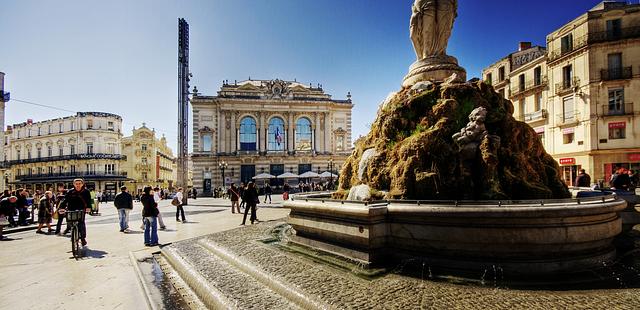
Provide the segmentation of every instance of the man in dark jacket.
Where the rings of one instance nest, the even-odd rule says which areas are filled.
[[[580,174],[576,177],[575,182],[575,186],[580,187],[590,187],[591,183],[590,176],[587,174],[586,173],[585,169],[581,169],[580,172]]]
[[[118,211],[119,216],[120,232],[129,232],[128,220],[130,211],[133,209],[133,198],[127,191],[126,185],[121,187],[121,192],[116,195],[114,200],[114,204]]]
[[[627,173],[626,169],[624,167],[620,167],[617,171],[617,175],[615,175],[612,181],[612,188],[618,190],[622,190],[626,191],[629,190],[631,184],[629,176]]]
[[[89,213],[91,210],[91,197],[89,191],[85,188],[83,179],[74,179],[73,184],[74,188],[73,188],[67,192],[64,199],[61,204],[63,208],[69,211],[85,211],[85,213]],[[81,241],[83,246],[87,245],[86,237],[87,233],[86,231],[85,218],[84,215],[78,223],[78,228],[80,235]]]
[[[3,198],[0,201],[0,214],[4,215],[6,216],[8,221],[9,221],[9,226],[13,227],[17,226],[15,221],[13,217],[16,211],[16,207],[17,197],[15,196],[8,196]]]
[[[27,199],[27,191],[21,188],[17,190],[16,191],[16,196],[17,198],[16,207],[18,211],[18,225],[22,226],[26,226],[28,225],[27,218],[28,218],[30,213],[29,214]]]
[[[157,224],[157,217],[159,213],[155,200],[151,191],[151,186],[146,186],[143,190],[144,193],[141,197],[141,202],[143,206],[142,215],[145,228],[144,232],[144,236],[145,246],[154,246],[158,245]]]

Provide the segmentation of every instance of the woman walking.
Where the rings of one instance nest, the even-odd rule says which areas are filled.
[[[175,198],[176,198],[178,203],[176,206],[177,207],[176,214],[176,222],[180,221],[179,219],[179,215],[181,215],[182,223],[186,222],[185,213],[184,214],[183,203],[183,189],[181,186],[179,189],[178,187],[178,192],[176,193]]]
[[[231,205],[232,213],[235,213],[236,207],[239,214],[240,212],[241,214],[239,203],[240,195],[237,188],[236,188],[235,184],[231,184],[228,195],[229,195],[231,201]]]
[[[258,221],[256,214],[256,205],[259,200],[258,193],[253,182],[249,182],[247,188],[244,192],[243,200],[246,204],[244,214],[243,221],[241,225],[245,225],[247,214],[251,207],[251,216],[250,218],[251,224],[254,224],[254,221]]]
[[[42,234],[46,234],[42,231],[42,227],[46,224],[48,229],[47,234],[51,234],[53,230],[52,231],[51,225],[54,206],[53,195],[51,191],[46,191],[40,200],[38,206],[38,223],[39,225],[35,233]]]
[[[142,214],[145,227],[144,232],[144,242],[145,246],[154,246],[158,245],[157,224],[157,217],[159,212],[154,198],[150,191],[152,190],[151,186],[145,186],[143,190],[143,194],[140,199],[143,206]]]

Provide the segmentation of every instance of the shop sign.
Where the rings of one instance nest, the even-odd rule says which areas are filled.
[[[635,162],[640,161],[640,153],[630,153],[632,154],[628,154],[628,160],[632,162]]]
[[[626,122],[610,122],[612,123],[608,123],[608,128],[611,129],[622,128],[626,128]]]
[[[562,133],[565,134],[571,134],[575,132],[575,128],[573,127],[569,128],[566,128],[562,130]]]
[[[538,127],[534,128],[534,129],[537,134],[544,133],[545,131],[544,127]]]
[[[559,160],[559,164],[562,165],[574,165],[576,163],[576,159],[574,158],[562,158]]]

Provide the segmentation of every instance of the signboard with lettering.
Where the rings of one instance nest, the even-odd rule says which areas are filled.
[[[608,123],[608,128],[611,129],[622,128],[626,128],[626,122],[622,121],[624,122],[614,122]]]
[[[542,133],[546,132],[545,131],[544,127],[538,127],[534,128],[534,131],[539,134]]]
[[[575,128],[573,127],[569,127],[571,128],[566,128],[562,129],[562,133],[565,134],[570,134],[575,132]]]
[[[562,165],[574,165],[576,163],[576,159],[574,158],[563,158],[559,159],[559,164]]]
[[[628,160],[631,162],[635,162],[640,161],[640,153],[631,153],[629,154],[628,155]]]

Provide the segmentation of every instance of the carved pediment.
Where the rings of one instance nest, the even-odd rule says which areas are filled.
[[[207,126],[203,126],[205,127],[199,129],[198,131],[202,133],[206,133],[215,132],[215,129],[213,129]]]

